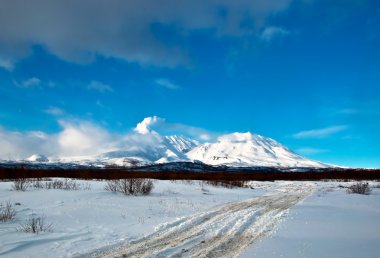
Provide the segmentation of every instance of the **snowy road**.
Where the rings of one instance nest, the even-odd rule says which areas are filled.
[[[183,218],[168,224],[163,225],[152,234],[119,247],[108,250],[98,251],[87,256],[88,257],[234,257],[240,254],[247,247],[272,230],[280,220],[284,212],[289,208],[302,200],[314,190],[313,184],[300,184],[283,186],[272,193],[244,201],[232,203],[217,208],[210,211]]]

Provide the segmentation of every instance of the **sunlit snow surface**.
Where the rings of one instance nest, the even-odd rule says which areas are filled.
[[[96,250],[119,245],[152,233],[156,230],[164,228],[180,218],[201,214],[228,204],[240,202],[256,197],[274,193],[284,194],[309,186],[314,188],[312,195],[294,206],[278,220],[270,232],[257,240],[246,251],[246,257],[376,257],[379,252],[380,231],[380,191],[376,188],[370,196],[348,194],[338,185],[348,185],[352,183],[310,182],[251,182],[251,188],[241,188],[229,189],[205,185],[195,182],[191,184],[182,182],[156,181],[152,195],[133,197],[104,191],[105,182],[97,181],[78,181],[85,186],[91,185],[91,190],[79,190],[75,191],[30,189],[24,192],[10,191],[12,182],[0,182],[0,203],[9,202],[21,204],[16,206],[17,214],[15,221],[0,223],[0,256],[9,257],[70,257],[90,253]],[[53,232],[44,232],[38,235],[20,232],[15,229],[33,214],[46,216],[46,220],[54,225]]]
[[[341,185],[349,185],[350,183],[327,183],[318,183],[318,188],[316,192],[302,203],[295,206],[290,210],[284,223],[279,224],[278,228],[267,237],[253,245],[240,256],[240,258],[254,258],[265,257],[269,258],[286,257],[297,257],[318,258],[322,257],[335,258],[348,258],[353,257],[370,258],[379,257],[380,251],[380,188],[374,188],[371,195],[347,194],[345,190],[336,186]],[[380,183],[372,183],[379,187]]]
[[[230,202],[234,202],[262,194],[266,190],[236,189],[229,189],[203,186],[196,182],[192,184],[174,183],[167,181],[155,181],[153,193],[148,196],[126,196],[122,194],[115,194],[104,190],[105,182],[89,181],[80,181],[84,184],[91,184],[91,190],[66,191],[62,190],[43,190],[31,189],[24,192],[11,191],[11,182],[0,182],[0,203],[4,204],[8,201],[22,204],[16,207],[17,213],[16,220],[12,222],[0,223],[0,256],[11,257],[69,257],[76,254],[86,253],[98,248],[138,238],[153,231],[159,224],[172,221],[178,218],[207,210],[213,207]],[[54,226],[53,232],[47,232],[36,235],[16,231],[17,227],[33,214],[46,216],[46,222],[52,222]]]
[[[226,135],[219,137],[216,143],[207,143],[194,148],[186,155],[193,160],[199,160],[207,164],[216,165],[241,166],[272,166],[295,167],[326,167],[328,165],[302,157],[289,150],[288,148],[272,139],[247,132],[248,133],[235,133]]]

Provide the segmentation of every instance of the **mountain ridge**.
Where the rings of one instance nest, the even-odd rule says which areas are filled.
[[[144,131],[144,133],[140,133],[135,141],[121,144],[121,147],[114,150],[90,156],[64,157],[52,157],[48,158],[41,154],[35,154],[24,160],[28,162],[42,162],[74,163],[88,165],[106,166],[111,165],[131,167],[134,166],[143,166],[151,164],[162,164],[174,162],[198,162],[215,166],[242,167],[315,167],[320,168],[333,166],[321,162],[312,160],[301,156],[295,153],[282,144],[270,138],[248,132],[242,133],[237,132],[220,136],[215,142],[200,143],[196,140],[179,135],[162,136],[154,131],[150,132]]]

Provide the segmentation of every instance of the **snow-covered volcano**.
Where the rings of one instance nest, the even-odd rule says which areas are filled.
[[[119,162],[113,159],[123,159],[123,163],[125,158],[132,158],[140,161],[144,163],[162,163],[188,160],[186,153],[200,144],[196,141],[182,136],[175,135],[171,136],[161,136],[156,133],[152,134],[142,134],[133,141],[129,141],[122,149],[108,152],[99,155],[100,159]]]
[[[70,157],[63,157],[59,156],[46,158],[44,155],[34,155],[27,159],[34,162],[67,163],[78,163],[84,165],[96,165],[137,166],[162,163],[186,161],[201,162],[210,165],[224,165],[234,167],[252,167],[257,166],[280,167],[329,167],[329,165],[308,159],[296,154],[281,144],[272,139],[250,133],[235,133],[224,135],[219,137],[216,142],[209,142],[201,144],[197,141],[192,139],[177,135],[167,136],[162,136],[156,132],[145,130],[124,138],[117,139],[117,142],[112,149],[93,155]]]
[[[234,133],[222,136],[218,138],[216,143],[207,143],[197,146],[187,153],[187,157],[192,160],[198,160],[211,165],[245,166],[270,166],[293,167],[326,167],[328,165],[299,156],[281,144],[270,138],[265,137],[247,132],[248,133]]]

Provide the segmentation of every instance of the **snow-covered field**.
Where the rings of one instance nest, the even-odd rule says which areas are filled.
[[[359,251],[350,253],[350,249],[365,247],[369,254],[380,254],[380,192],[377,188],[368,196],[348,194],[337,185],[351,183],[321,182],[251,182],[251,188],[238,188],[230,189],[205,185],[195,181],[189,182],[154,181],[154,188],[150,196],[127,196],[104,191],[105,181],[77,181],[83,185],[92,189],[71,191],[61,190],[29,189],[25,192],[13,191],[11,182],[0,182],[0,203],[10,202],[18,205],[14,206],[17,212],[15,220],[10,222],[0,222],[0,256],[9,257],[70,257],[116,255],[136,256],[149,255],[156,257],[180,256],[197,257],[207,254],[216,257],[228,257],[235,256],[242,252],[248,257],[279,257],[281,253],[285,257],[339,257],[334,252],[341,250],[340,257],[377,257],[358,255]],[[44,215],[46,223],[52,223],[53,227],[52,231],[38,234],[26,233],[16,230],[31,216]],[[338,247],[333,249],[334,241]],[[328,251],[335,255],[328,256]]]
[[[347,194],[345,189],[339,188],[336,185],[349,185],[353,183],[327,183],[318,183],[317,189],[313,195],[308,198],[301,204],[296,205],[291,208],[284,223],[279,224],[276,231],[272,232],[268,237],[262,239],[250,247],[240,258],[271,257],[297,257],[318,258],[322,257],[331,258],[347,258],[351,257],[356,258],[369,258],[380,257],[380,188],[373,188],[371,195]],[[380,187],[380,182],[372,182],[373,186]]]

